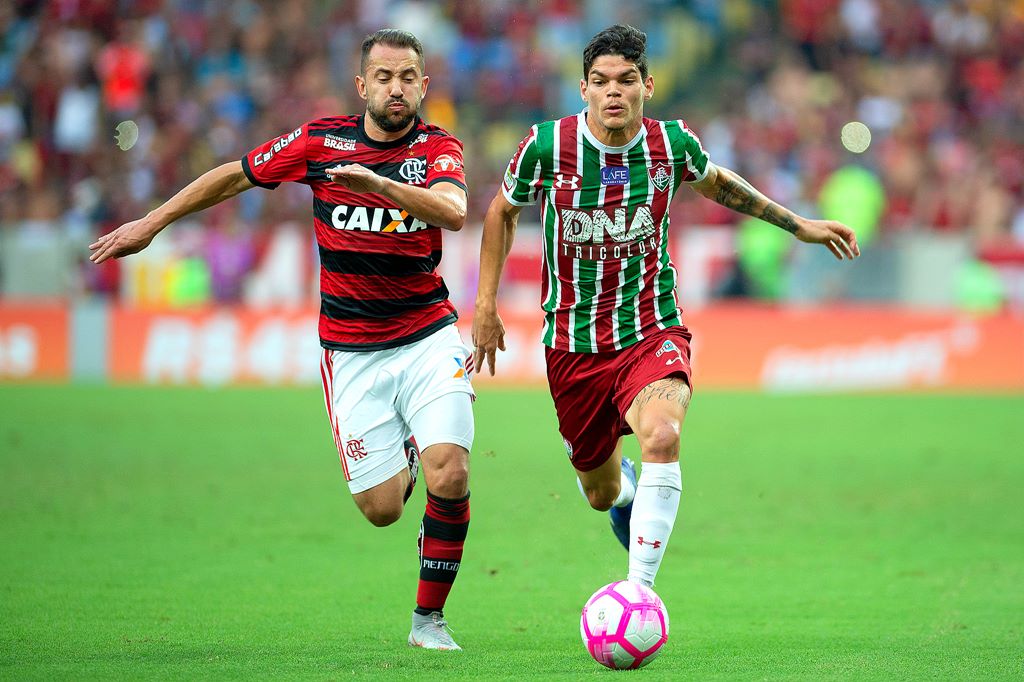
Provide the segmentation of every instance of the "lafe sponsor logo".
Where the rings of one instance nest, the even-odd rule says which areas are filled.
[[[342,138],[331,134],[326,134],[324,138],[324,146],[341,151],[353,151],[356,147],[356,141],[353,139]]]
[[[413,157],[405,160],[399,170],[399,175],[409,184],[424,184],[426,181],[426,162],[424,158],[420,157]]]
[[[281,138],[273,144],[270,150],[261,154],[257,154],[253,160],[253,167],[259,166],[267,162],[278,152],[285,148],[301,135],[301,127],[296,129],[288,135]]]
[[[979,333],[973,325],[967,325],[939,331],[908,334],[901,338],[889,341],[874,339],[850,345],[832,345],[811,349],[799,349],[786,346],[775,349],[766,357],[761,374],[761,383],[765,389],[779,391],[809,391],[863,389],[908,388],[918,385],[937,386],[943,383],[951,356],[958,353],[969,354],[977,346]]]
[[[620,166],[601,167],[601,181],[602,185],[624,185],[629,183],[629,173],[627,168]]]
[[[340,230],[354,230],[383,233],[409,233],[427,229],[428,225],[423,221],[410,215],[404,210],[390,208],[338,205],[333,210],[331,214],[331,221],[334,228]]]
[[[610,216],[607,209],[584,210],[563,208],[560,212],[564,242],[602,244],[606,242],[605,234],[611,241],[619,243],[633,242],[647,238],[655,233],[655,225],[649,206],[640,206],[636,210],[627,229],[625,208],[616,208]]]

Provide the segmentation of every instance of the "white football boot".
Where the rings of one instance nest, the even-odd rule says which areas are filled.
[[[408,640],[408,645],[428,649],[462,651],[461,647],[451,637],[447,623],[440,612],[435,611],[426,616],[413,612],[412,617],[412,627]]]

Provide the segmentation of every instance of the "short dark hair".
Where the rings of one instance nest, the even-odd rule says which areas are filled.
[[[374,46],[380,44],[392,47],[403,48],[410,48],[418,54],[420,70],[424,70],[423,48],[421,42],[410,32],[398,29],[384,28],[366,36],[361,45],[361,52],[360,73],[365,73],[369,54]]]
[[[648,75],[648,61],[646,53],[647,37],[645,33],[630,25],[614,25],[603,30],[594,36],[586,46],[583,53],[583,79],[587,80],[594,61],[600,56],[609,55],[618,55],[635,64],[639,70],[642,78],[646,79]]]

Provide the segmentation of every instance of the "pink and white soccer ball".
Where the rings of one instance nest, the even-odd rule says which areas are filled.
[[[668,636],[669,628],[669,617],[663,602],[653,590],[641,584],[625,581],[620,581],[606,585],[595,592],[583,607],[580,626],[583,642],[591,656],[600,664],[613,669],[636,669],[644,666],[657,657]]]

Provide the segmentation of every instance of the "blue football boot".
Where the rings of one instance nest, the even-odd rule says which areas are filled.
[[[618,540],[628,552],[630,539],[630,520],[633,505],[631,501],[628,505],[621,507],[612,507],[609,511],[611,529]],[[621,469],[626,478],[631,481],[635,490],[637,479],[635,465],[630,459],[623,457],[621,463]]]

